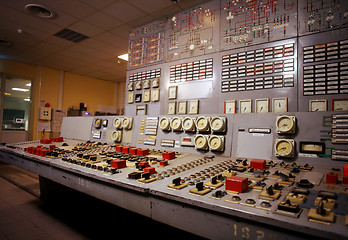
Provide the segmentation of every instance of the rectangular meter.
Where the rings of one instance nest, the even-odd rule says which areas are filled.
[[[304,153],[319,154],[324,154],[325,152],[325,143],[323,142],[315,142],[305,141],[301,141],[300,144],[300,153]]]

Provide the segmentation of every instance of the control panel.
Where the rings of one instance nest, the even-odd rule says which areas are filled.
[[[347,166],[348,156],[347,133],[348,115],[339,111],[333,112],[316,111],[258,114],[226,114],[214,115],[206,114],[174,116],[170,115],[148,116],[92,116],[89,128],[79,123],[80,118],[69,118],[69,122],[63,121],[63,129],[73,126],[90,132],[90,139],[72,140],[65,137],[7,145],[10,148],[29,156],[36,156],[39,161],[51,162],[64,168],[88,173],[89,177],[110,179],[117,184],[134,189],[148,189],[150,194],[189,204],[194,202],[197,206],[233,216],[238,212],[238,217],[255,216],[254,221],[271,223],[283,228],[326,238],[347,238],[347,224],[348,177]]]

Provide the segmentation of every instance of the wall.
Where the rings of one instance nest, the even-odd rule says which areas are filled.
[[[112,106],[118,109],[124,106],[124,91],[125,83],[114,83],[98,79],[83,76],[67,72],[64,72],[63,81],[62,96],[63,96],[61,105],[63,109],[67,109],[72,106],[79,106],[80,101],[86,103],[89,111],[93,112],[98,110],[98,105]],[[60,77],[61,71],[49,68],[20,63],[3,59],[0,59],[0,72],[10,75],[31,79],[32,81],[32,92],[29,133],[29,140],[35,140],[39,138],[47,138],[49,135],[42,136],[36,133],[37,127],[38,112],[40,99],[50,103],[51,107],[56,108],[59,106],[59,97]]]

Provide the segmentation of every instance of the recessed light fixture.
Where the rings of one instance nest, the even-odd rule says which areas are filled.
[[[30,89],[18,88],[12,88],[13,91],[28,92],[29,90]]]
[[[121,54],[123,55],[120,55],[117,57],[126,61],[128,61],[128,54]]]
[[[36,4],[35,3],[31,4],[27,4],[25,7],[25,10],[29,13],[37,17],[49,19],[53,18],[55,15],[53,11],[48,9],[48,8],[40,4]]]

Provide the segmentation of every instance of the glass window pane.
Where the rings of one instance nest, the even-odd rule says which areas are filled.
[[[3,117],[2,130],[9,130],[28,131],[29,125],[30,108],[31,94],[31,80],[16,77],[6,76],[5,88],[4,97],[4,104]]]

